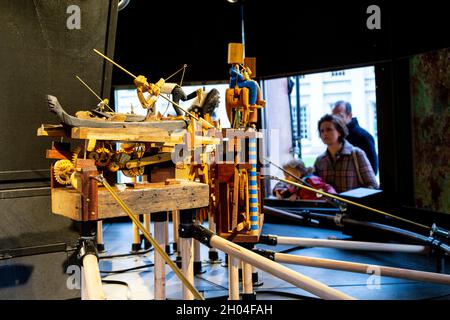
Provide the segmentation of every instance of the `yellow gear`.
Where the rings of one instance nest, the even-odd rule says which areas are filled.
[[[59,160],[55,162],[53,170],[55,179],[57,182],[63,185],[67,185],[71,183],[71,174],[73,173],[74,169],[74,164],[69,160],[63,159],[65,160]]]
[[[89,153],[88,158],[93,159],[95,160],[95,164],[100,167],[104,167],[108,165],[110,162],[112,155],[111,151],[108,149],[104,147],[100,147],[96,149],[96,150]]]
[[[75,164],[76,160],[77,160],[82,149],[82,147],[81,146],[77,146],[72,152],[72,157],[71,159],[73,164]]]

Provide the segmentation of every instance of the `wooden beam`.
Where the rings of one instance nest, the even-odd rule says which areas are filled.
[[[168,131],[163,129],[157,128],[97,128],[77,127],[72,128],[71,137],[75,139],[90,139],[103,140],[126,141],[155,142],[166,142],[170,141],[170,135]]]
[[[58,137],[68,137],[67,133],[62,125],[42,124],[37,130],[37,136]]]
[[[141,214],[165,211],[169,210],[180,210],[207,207],[209,204],[209,186],[206,184],[182,180],[180,184],[165,185],[164,183],[150,183],[147,188],[142,188],[136,189],[130,188],[126,188],[123,192],[117,191],[122,200],[126,203],[135,214]],[[51,193],[52,205],[52,213],[64,216],[76,221],[82,221],[82,213],[81,196],[77,191],[70,187],[53,188]],[[98,220],[127,215],[116,202],[105,188],[99,186],[98,195]]]

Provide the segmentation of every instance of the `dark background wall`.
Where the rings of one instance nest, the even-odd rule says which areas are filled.
[[[450,49],[444,49],[439,51],[418,55],[410,59],[411,96],[412,118],[412,150],[415,199],[415,204],[418,208],[450,213],[450,90]]]
[[[197,0],[172,3],[162,1],[149,3],[145,1],[131,0],[130,4],[119,13],[116,43],[116,60],[126,66],[134,73],[146,73],[151,80],[169,75],[185,63],[189,65],[184,81],[228,80],[227,47],[228,42],[241,42],[241,7],[244,12],[246,55],[257,57],[257,77],[267,78],[335,68],[387,61],[431,50],[450,46],[450,38],[443,35],[448,28],[448,14],[443,2],[434,0],[417,2],[376,0],[338,1],[240,0],[236,3],[230,3],[226,0]],[[366,11],[369,5],[379,5],[381,12],[381,30],[369,30],[365,24],[370,15]],[[132,79],[120,70],[113,69],[113,85],[131,84]]]
[[[100,95],[109,94],[111,82],[111,66],[93,52],[94,47],[113,56],[117,9],[117,1],[103,0],[90,1],[70,0],[49,1],[39,0],[0,0],[0,104],[0,146],[2,153],[0,160],[0,299],[57,299],[79,297],[79,290],[68,290],[66,286],[67,277],[65,270],[68,255],[72,252],[79,234],[77,229],[70,220],[52,214],[50,208],[49,168],[51,162],[45,158],[46,149],[51,148],[51,139],[36,136],[37,128],[44,123],[58,123],[56,117],[49,113],[44,98],[46,94],[55,94],[68,112],[96,106],[97,101],[78,81],[73,75],[78,74]],[[66,13],[69,5],[77,5],[80,9],[80,29],[69,30],[66,23],[71,13]]]
[[[149,1],[131,0],[128,6],[118,13],[117,32],[115,52],[115,60],[134,74],[143,74],[151,81],[155,82],[161,77],[166,78],[185,64],[189,65],[184,76],[184,82],[226,80],[228,76],[227,51],[229,42],[241,42],[240,6],[229,4],[226,0],[163,1]],[[133,83],[131,77],[117,68],[113,69],[113,85],[128,85]],[[170,81],[180,82],[181,72]]]

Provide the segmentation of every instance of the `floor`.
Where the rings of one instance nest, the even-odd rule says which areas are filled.
[[[100,268],[104,285],[104,292],[109,300],[138,300],[153,299],[153,250],[136,255],[130,255],[132,236],[131,222],[113,222],[104,221],[104,239],[106,252],[100,254]],[[285,265],[289,268],[339,290],[357,299],[368,300],[409,300],[450,299],[450,286],[387,277],[375,278],[371,275],[293,265]],[[292,245],[283,245],[271,246],[257,244],[257,248],[272,250],[278,252],[287,251],[291,254],[356,262],[434,272],[436,263],[435,258],[431,256],[414,254],[353,251],[327,248],[299,248]],[[201,245],[202,273],[195,276],[195,286],[206,299],[228,299],[228,283],[227,268],[224,263],[225,253],[219,252],[219,262],[212,263],[208,261],[208,247]],[[254,287],[257,300],[316,299],[317,297],[263,271],[258,270],[259,286]],[[262,233],[281,236],[341,239],[350,239],[338,230],[332,230],[284,224],[264,223]],[[166,292],[168,300],[182,299],[181,285],[177,275],[166,265]],[[447,260],[445,273],[450,274],[450,267]],[[169,239],[172,239],[172,225],[169,224]],[[175,261],[176,255],[172,253],[171,258]],[[113,255],[119,255],[119,257],[107,258]],[[125,272],[119,271],[133,269]]]

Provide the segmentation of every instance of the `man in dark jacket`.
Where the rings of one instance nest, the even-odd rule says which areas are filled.
[[[342,118],[345,122],[347,126],[349,133],[346,139],[353,145],[360,148],[365,152],[368,159],[372,167],[376,176],[378,169],[378,159],[375,148],[375,144],[374,139],[371,134],[364,129],[359,126],[358,121],[356,117],[352,118],[352,109],[351,104],[345,101],[337,101],[333,108],[332,113]]]

